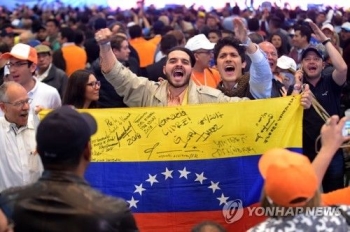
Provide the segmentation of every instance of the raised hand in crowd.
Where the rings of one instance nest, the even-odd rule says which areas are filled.
[[[110,29],[106,28],[100,30],[95,33],[95,38],[97,42],[100,46],[102,45],[106,45],[108,43],[112,40],[113,34]]]
[[[350,140],[350,136],[343,136],[343,129],[346,122],[349,118],[345,117],[341,119],[336,115],[330,117],[322,127],[321,130],[321,148],[319,152],[313,162],[313,165],[320,183],[322,183],[322,179],[334,155],[341,145],[346,141]]]
[[[237,17],[233,19],[234,29],[235,35],[240,41],[244,43],[248,38],[248,31],[243,22],[242,19]]]
[[[245,25],[243,21],[243,19],[237,17],[233,19],[234,29],[236,39],[237,38],[242,42],[242,46],[244,46],[246,47],[246,51],[250,54],[254,53],[257,49],[257,46],[251,42],[250,38],[248,36],[248,30]]]
[[[322,42],[323,42],[328,39],[327,37],[322,31],[315,23],[311,22],[309,22],[309,24],[311,28],[313,31],[313,35],[317,41]]]

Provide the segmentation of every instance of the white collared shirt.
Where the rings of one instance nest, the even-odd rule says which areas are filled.
[[[64,43],[60,46],[62,47],[71,46],[75,45],[75,46],[77,45],[73,42],[67,42],[65,43]]]
[[[57,89],[51,86],[46,84],[39,81],[34,78],[35,82],[35,86],[28,93],[28,97],[32,99],[33,99],[30,106],[32,110],[33,108],[34,110],[35,106],[40,106],[46,109],[55,109],[61,106],[61,99]]]
[[[42,81],[47,77],[52,66],[52,64],[50,64],[46,71],[40,75],[41,74],[37,73],[36,78],[38,80],[41,82]]]
[[[43,168],[39,154],[33,155],[36,149],[35,132],[33,121],[31,117],[28,120],[28,125],[19,129],[14,124],[7,121],[4,117],[0,117],[0,188],[0,192],[10,187],[21,186],[35,182],[41,175]]]

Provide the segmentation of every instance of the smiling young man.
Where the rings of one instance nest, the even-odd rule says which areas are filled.
[[[36,181],[40,176],[43,169],[40,158],[39,156],[34,154],[36,149],[34,124],[32,120],[28,120],[31,99],[28,98],[26,90],[19,84],[11,81],[9,81],[0,86],[0,108],[4,113],[4,117],[0,117],[0,192],[7,188],[15,186],[22,186]]]
[[[271,90],[272,82],[272,73],[268,61],[263,54],[260,49],[257,48],[257,45],[251,42],[243,47],[240,40],[232,37],[228,37],[219,40],[214,49],[214,59],[222,80],[218,85],[217,88],[230,97],[247,97],[251,99],[260,98],[259,92]],[[247,53],[252,62],[250,68],[250,73],[244,73],[244,71],[246,64],[245,58]]]
[[[39,81],[34,78],[33,75],[37,67],[38,59],[36,50],[28,45],[19,43],[12,48],[10,52],[2,54],[0,58],[0,61],[5,61],[10,72],[11,79],[24,87],[27,92],[29,98],[33,99],[31,105],[32,108],[39,106],[43,108],[52,109],[58,108],[61,104],[61,99],[59,94],[57,90],[53,87]]]
[[[144,106],[165,106],[222,102],[234,102],[244,100],[248,98],[230,97],[226,96],[219,90],[205,86],[198,86],[191,80],[192,68],[195,63],[195,58],[192,52],[185,48],[181,47],[176,47],[168,52],[165,65],[163,71],[167,77],[167,81],[157,82],[152,82],[144,78],[136,76],[118,62],[113,54],[111,47],[109,43],[113,35],[109,29],[102,29],[95,34],[96,39],[100,46],[101,67],[107,80],[113,85],[115,90],[119,95],[124,97],[124,103],[131,107]],[[270,97],[271,89],[267,88],[262,88],[257,85],[256,98],[266,98]],[[269,67],[266,71],[270,72]],[[270,85],[271,81],[268,84]]]
[[[313,23],[309,23],[318,41],[322,42],[334,66],[334,71],[329,75],[324,75],[322,71],[324,67],[323,55],[320,51],[313,47],[310,47],[304,50],[301,57],[301,63],[303,74],[304,74],[302,80],[294,85],[294,91],[301,91],[301,84],[305,83],[309,85],[311,92],[315,95],[316,99],[327,112],[330,115],[342,115],[340,107],[340,99],[342,88],[346,80],[347,66],[341,55],[332,44],[330,39]],[[304,111],[303,124],[303,154],[307,156],[311,161],[315,158],[316,154],[315,146],[317,137],[319,136],[321,127],[324,123],[324,119],[319,114],[313,106],[309,109]],[[344,160],[342,151],[340,148],[335,155],[329,167],[323,180],[323,188],[324,192],[327,192],[338,189],[343,187],[344,183],[343,177],[344,173]],[[318,150],[320,144],[317,144]]]

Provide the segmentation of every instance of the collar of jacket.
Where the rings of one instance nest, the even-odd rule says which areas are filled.
[[[43,181],[49,180],[50,181],[65,182],[76,183],[86,185],[90,185],[84,179],[73,173],[68,171],[59,171],[45,170],[43,173],[41,178],[39,179]]]
[[[159,83],[159,86],[154,96],[163,106],[167,106],[168,102],[167,95],[167,91],[168,81],[165,80],[161,82],[157,82]],[[189,81],[188,90],[188,100],[187,98],[188,104],[199,104],[198,93],[197,89],[199,87],[191,80]]]

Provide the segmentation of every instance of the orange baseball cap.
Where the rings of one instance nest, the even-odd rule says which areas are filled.
[[[259,161],[259,170],[262,176],[265,180],[264,186],[266,195],[273,203],[280,206],[291,207],[303,206],[314,196],[318,188],[318,182],[316,174],[308,158],[301,154],[289,151],[289,150],[278,148],[274,148],[264,153]]]
[[[22,60],[27,60],[32,62],[35,64],[37,64],[37,54],[36,50],[32,47],[26,44],[20,43],[18,43],[12,48],[10,52],[5,53],[1,55],[0,60],[8,60],[12,57]]]

